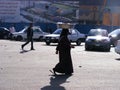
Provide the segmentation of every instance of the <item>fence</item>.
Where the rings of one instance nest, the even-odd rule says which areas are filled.
[[[98,25],[86,25],[76,24],[75,26],[76,30],[77,28],[79,32],[80,31],[82,33],[87,34],[88,33],[90,29],[96,28],[100,28],[107,29],[109,33],[110,32],[113,31],[115,29],[120,28],[120,26],[112,26]],[[57,29],[57,28],[56,24],[50,23],[37,23],[33,24],[36,26],[40,26],[43,31],[52,33],[53,32]],[[1,22],[0,27],[5,27],[9,29],[10,27],[14,25],[15,28],[17,32],[23,29],[24,27],[29,25],[29,23],[2,23]]]

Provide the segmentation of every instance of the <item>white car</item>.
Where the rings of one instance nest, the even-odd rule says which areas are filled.
[[[120,54],[120,40],[117,40],[117,45],[115,47],[115,52],[118,54]]]
[[[76,42],[77,45],[80,45],[81,43],[81,42],[85,41],[86,37],[86,35],[81,33],[76,29],[69,29],[70,33],[68,36],[68,37],[71,42]],[[60,35],[60,34],[62,30],[60,27],[59,29],[58,29],[51,34],[45,35],[44,34],[44,39],[46,43],[46,45],[50,45],[50,43],[58,43],[58,42]]]
[[[41,41],[44,35],[49,34],[47,33],[42,31],[40,27],[34,26],[33,27],[33,39],[35,39]],[[28,27],[25,27],[24,29],[18,32],[14,32],[13,35],[13,39],[18,40],[16,41],[26,40],[27,38],[27,32],[26,31]]]
[[[89,32],[85,42],[85,50],[99,49],[101,50],[101,49],[105,51],[110,51],[111,46],[109,45],[111,45],[110,40],[109,36],[108,38],[108,34],[107,30],[103,29],[91,29]]]
[[[114,30],[107,35],[109,36],[111,43],[111,45],[116,46],[117,40],[119,40],[120,38],[120,29],[116,29]]]

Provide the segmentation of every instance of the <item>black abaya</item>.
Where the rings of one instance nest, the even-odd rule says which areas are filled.
[[[58,45],[56,49],[57,50],[59,51],[59,62],[55,67],[53,70],[56,72],[61,73],[69,74],[73,73],[73,68],[71,56],[71,51],[70,53],[71,49],[71,46],[69,45],[71,45],[69,40],[68,40],[67,36],[62,36],[59,41]]]

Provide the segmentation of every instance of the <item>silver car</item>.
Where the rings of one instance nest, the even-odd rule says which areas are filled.
[[[116,29],[114,30],[107,35],[109,36],[111,43],[111,45],[116,46],[117,42],[118,39],[119,41],[120,37],[120,29]]]
[[[85,50],[99,49],[101,50],[101,49],[105,51],[110,51],[111,46],[110,43],[110,37],[109,39],[107,30],[103,29],[91,29],[89,32],[85,42]]]
[[[120,54],[120,40],[117,40],[117,42],[115,48],[115,52],[118,54]]]
[[[81,33],[76,29],[69,29],[70,35],[69,33],[68,37],[71,42],[76,42],[77,45],[80,45],[81,43],[81,42],[85,41],[86,35]],[[46,43],[46,45],[50,45],[50,43],[58,43],[58,42],[62,29],[60,28],[58,29],[51,34],[45,35],[44,34],[44,39]]]
[[[34,26],[33,27],[33,39],[35,39],[41,41],[44,35],[49,34],[47,33],[42,31],[40,27]],[[22,40],[26,40],[27,36],[27,32],[26,31],[28,27],[25,27],[24,29],[18,32],[14,32],[13,35],[13,39],[20,41]]]

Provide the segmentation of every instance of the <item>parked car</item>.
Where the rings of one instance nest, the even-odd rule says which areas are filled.
[[[81,33],[76,29],[72,29],[74,28],[68,30],[71,32],[69,33],[68,38],[71,42],[76,42],[77,45],[80,45],[81,43],[81,42],[85,41],[86,35],[82,33]],[[50,43],[58,43],[59,38],[62,30],[60,27],[59,29],[55,30],[52,34],[44,35],[44,39],[46,43],[46,45],[50,45]]]
[[[117,42],[115,48],[115,52],[118,54],[120,54],[120,40],[117,40]]]
[[[12,37],[12,33],[9,31],[10,30],[4,27],[0,27],[0,39],[10,39]]]
[[[110,51],[111,46],[110,45],[110,39],[109,39],[107,30],[103,29],[91,29],[89,32],[85,42],[85,50],[91,50],[95,48],[96,50],[96,48],[105,50],[106,51]]]
[[[44,35],[49,34],[47,33],[42,31],[40,27],[34,26],[33,27],[33,39],[35,39],[41,41]],[[26,31],[28,27],[25,27],[24,29],[18,32],[14,32],[13,35],[13,39],[20,41],[22,40],[26,40],[27,36],[27,32]]]
[[[120,37],[120,29],[116,29],[114,30],[107,35],[109,36],[111,43],[111,45],[116,46],[117,42],[118,39],[119,41]]]

